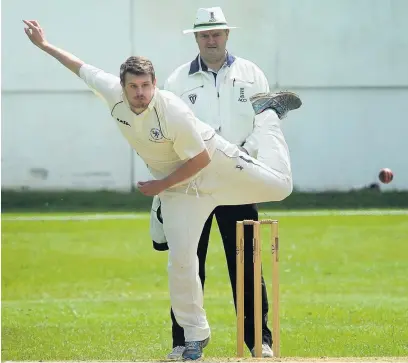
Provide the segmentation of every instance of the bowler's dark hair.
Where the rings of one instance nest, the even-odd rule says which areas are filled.
[[[123,86],[125,83],[125,77],[126,73],[130,73],[134,75],[141,75],[150,74],[152,78],[152,83],[155,79],[155,71],[152,62],[148,59],[144,57],[140,56],[131,56],[121,65],[120,70],[120,80]]]

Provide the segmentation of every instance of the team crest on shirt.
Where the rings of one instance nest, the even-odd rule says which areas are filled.
[[[150,131],[150,138],[154,141],[158,141],[162,139],[163,139],[163,135],[160,129],[156,128],[152,128]]]
[[[192,104],[195,104],[197,98],[197,94],[190,94],[188,97]]]

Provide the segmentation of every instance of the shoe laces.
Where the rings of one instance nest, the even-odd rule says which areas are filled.
[[[201,347],[202,342],[200,341],[188,341],[187,343],[186,341],[186,346],[185,348],[186,350],[189,349],[199,350]]]

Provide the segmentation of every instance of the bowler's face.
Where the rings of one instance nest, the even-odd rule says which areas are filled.
[[[135,75],[129,72],[125,74],[125,83],[126,84],[122,85],[124,92],[131,107],[138,110],[142,109],[146,109],[153,97],[156,83],[156,80],[152,80],[151,74]]]

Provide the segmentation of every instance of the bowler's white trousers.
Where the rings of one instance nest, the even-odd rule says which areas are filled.
[[[269,119],[265,122],[263,131],[259,141],[259,149],[257,159],[252,158],[239,150],[237,146],[226,141],[217,135],[208,143],[209,149],[216,147],[210,163],[199,175],[195,180],[187,185],[164,191],[160,195],[164,231],[169,247],[169,255],[168,268],[171,305],[177,321],[184,331],[186,341],[200,341],[206,339],[210,334],[210,330],[203,305],[203,292],[198,272],[199,268],[197,253],[197,248],[204,224],[210,214],[217,205],[234,205],[278,201],[287,197],[292,191],[292,178],[288,148],[279,125],[279,120],[273,111],[267,110],[262,115]]]

